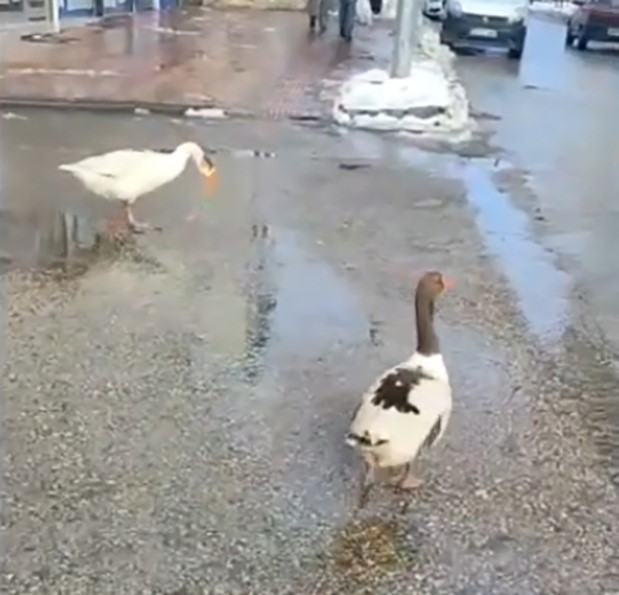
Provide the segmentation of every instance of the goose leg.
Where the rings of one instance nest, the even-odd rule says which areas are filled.
[[[398,483],[398,486],[400,489],[408,491],[416,489],[423,485],[423,480],[418,477],[412,473],[412,463],[408,463],[405,467],[404,473],[402,477]]]
[[[113,239],[120,241],[124,240],[130,232],[127,219],[123,214],[119,214],[114,217],[106,220],[106,234]]]
[[[415,476],[412,472],[412,462],[405,465],[403,474],[395,484],[397,490],[404,492],[410,495],[413,491],[419,488],[423,484],[423,480]],[[401,513],[405,514],[407,513],[412,501],[412,497],[408,496],[402,504]]]
[[[139,222],[135,219],[133,214],[129,203],[125,203],[125,211],[127,216],[127,220],[131,229],[135,233],[143,233],[148,230],[153,230],[162,231],[161,227],[151,225],[151,224],[143,222]]]
[[[360,490],[358,506],[361,510],[367,504],[371,490],[374,485],[374,469],[367,461],[363,460],[362,473],[361,472]]]

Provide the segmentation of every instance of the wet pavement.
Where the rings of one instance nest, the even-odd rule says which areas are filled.
[[[211,123],[171,119],[26,111],[2,122],[2,278],[8,333],[4,376],[3,593],[494,593],[613,593],[616,589],[617,490],[613,483],[613,447],[605,430],[608,419],[599,402],[617,380],[574,316],[580,307],[565,276],[541,248],[499,182],[508,172],[493,160],[424,152],[401,140],[283,123],[235,121]],[[455,414],[443,446],[422,461],[427,484],[403,515],[397,498],[384,490],[360,516],[354,514],[357,461],[342,439],[360,393],[378,372],[405,356],[412,349],[412,282],[426,268],[438,268],[457,280],[457,289],[440,304],[439,331],[456,392]],[[101,233],[115,209],[89,196],[75,181],[55,171],[57,163],[124,145],[159,146],[191,138],[214,149],[222,180],[216,198],[204,201],[194,172],[138,204],[136,216],[165,228],[123,245],[109,243]]]
[[[184,108],[217,107],[238,115],[247,113],[272,118],[296,116],[317,117],[331,110],[330,96],[323,98],[324,80],[341,81],[353,70],[365,67],[374,60],[373,48],[385,48],[389,40],[389,30],[383,22],[372,28],[359,28],[357,41],[352,48],[335,34],[335,21],[326,37],[309,36],[306,14],[297,12],[237,10],[222,11],[205,8],[195,8],[182,11],[115,16],[79,27],[70,28],[59,35],[22,39],[18,33],[0,33],[3,50],[0,59],[0,103],[6,106],[12,104],[84,104],[110,108],[139,106],[180,111]]]
[[[213,122],[27,110],[0,119],[0,317],[8,319],[3,380],[2,593],[135,594],[351,593],[609,595],[619,592],[619,453],[613,292],[611,224],[613,177],[610,134],[578,144],[610,98],[597,93],[596,81],[612,85],[616,71],[609,56],[565,54],[553,45],[560,33],[555,24],[535,20],[521,70],[502,56],[461,57],[458,62],[477,112],[485,114],[481,138],[457,151],[423,150],[407,139],[262,120]],[[413,337],[411,297],[414,277],[427,268],[438,268],[456,280],[456,289],[439,304],[439,336],[455,389],[454,414],[443,444],[420,462],[426,483],[404,515],[397,496],[382,490],[362,514],[354,514],[358,461],[342,439],[359,396],[376,374],[410,353]],[[213,201],[201,198],[198,174],[188,170],[181,179],[137,204],[136,215],[165,229],[119,245],[103,234],[115,208],[90,196],[77,182],[55,170],[57,164],[121,146],[172,146],[193,139],[213,149],[221,184]],[[535,46],[549,65],[545,80],[534,59]]]
[[[616,67],[619,46],[595,44],[586,53],[564,48],[565,26],[561,20],[536,18],[531,21],[525,54],[520,65],[504,60],[502,56],[462,56],[457,63],[475,109],[488,117],[484,125],[491,136],[490,142],[498,147],[503,173],[497,175],[498,187],[512,195],[512,205],[527,222],[529,230],[554,265],[569,282],[566,289],[578,306],[572,314],[597,346],[591,349],[609,371],[616,372],[619,350],[619,320],[615,296],[619,290],[616,261],[610,256],[616,251],[617,241],[613,223],[618,217],[616,198],[619,179],[614,159],[617,149],[617,126],[612,116],[619,85],[619,72]],[[599,424],[598,408],[612,427],[611,435],[602,439],[602,450],[608,451],[612,443],[615,470],[619,468],[619,404],[614,387],[592,405],[591,417]],[[548,275],[535,274],[535,278],[548,278]]]

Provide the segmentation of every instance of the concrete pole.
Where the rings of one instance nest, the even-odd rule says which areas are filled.
[[[391,76],[397,78],[404,78],[410,75],[412,55],[412,35],[414,4],[415,0],[398,0],[396,20],[396,34],[391,69]]]
[[[49,7],[50,5],[52,32],[58,34],[60,31],[60,9],[59,0],[49,0]]]
[[[419,52],[420,48],[422,30],[423,20],[423,11],[425,0],[413,0],[414,5],[412,18],[413,20],[412,28],[411,55],[413,57]]]
[[[424,0],[398,0],[396,23],[396,37],[394,47],[391,70],[391,77],[402,78],[408,77],[410,73],[413,53],[420,40],[422,12]]]

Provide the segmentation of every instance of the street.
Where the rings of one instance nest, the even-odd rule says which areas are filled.
[[[456,64],[481,125],[480,135],[465,147],[422,146],[408,138],[256,118],[209,121],[152,116],[40,110],[4,110],[0,123],[0,316],[7,319],[3,377],[2,594],[265,594],[610,595],[619,592],[619,423],[618,383],[619,319],[615,193],[618,185],[615,105],[619,99],[619,72],[613,51],[565,51],[563,24],[535,17],[521,65],[500,56],[460,56]],[[400,497],[386,488],[377,492],[366,511],[354,512],[359,461],[343,440],[361,393],[381,371],[408,356],[414,348],[413,284],[427,269],[438,269],[456,282],[438,306],[438,332],[454,390],[454,412],[443,443],[419,462],[425,484],[403,514]],[[164,228],[120,244],[105,238],[106,220],[116,215],[115,206],[92,196],[57,165],[121,147],[170,148],[191,139],[213,150],[221,184],[213,198],[201,197],[199,176],[188,168],[180,179],[138,202],[135,216]]]

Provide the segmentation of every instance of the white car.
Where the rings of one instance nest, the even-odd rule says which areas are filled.
[[[446,0],[446,14],[442,24],[441,37],[441,42],[451,47],[456,47],[462,45],[470,45],[486,47],[500,47],[508,49],[508,56],[513,59],[519,60],[523,53],[527,32],[528,0]]]

